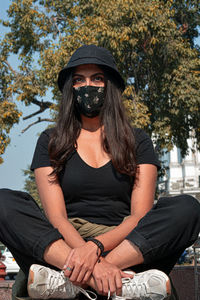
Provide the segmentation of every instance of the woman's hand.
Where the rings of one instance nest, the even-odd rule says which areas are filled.
[[[101,258],[101,262],[96,264],[92,273],[94,280],[95,280],[96,288],[99,294],[108,295],[109,292],[112,296],[115,292],[118,296],[119,295],[121,294],[122,284],[122,278],[132,277],[132,275],[128,274],[127,274],[122,271],[116,266],[107,262],[104,258]]]
[[[65,276],[69,278],[72,283],[77,285],[84,284],[88,281],[88,280],[92,273],[94,267],[98,259],[97,250],[98,250],[97,245],[89,241],[82,246],[81,247],[72,249],[67,259],[64,268],[63,266]]]

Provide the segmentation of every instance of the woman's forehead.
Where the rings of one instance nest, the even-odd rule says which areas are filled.
[[[75,68],[73,73],[76,74],[76,73],[80,74],[84,74],[82,75],[89,73],[103,73],[103,70],[100,68],[101,67],[95,64],[82,64],[84,65],[80,65],[76,67]]]

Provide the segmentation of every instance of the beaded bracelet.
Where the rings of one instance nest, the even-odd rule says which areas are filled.
[[[87,241],[91,241],[97,245],[97,248],[98,246],[97,252],[97,256],[100,257],[101,257],[104,251],[104,246],[99,240],[92,237],[88,238],[87,237]],[[100,254],[98,253],[98,249],[100,250]]]

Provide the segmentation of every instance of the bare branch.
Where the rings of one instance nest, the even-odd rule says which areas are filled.
[[[20,132],[23,133],[28,130],[28,129],[34,125],[39,123],[42,122],[46,121],[47,122],[54,122],[54,120],[46,118],[42,119],[39,117],[38,116],[38,120],[30,124]]]
[[[42,101],[38,101],[38,100],[33,98],[31,101],[31,103],[32,103],[39,106],[40,108],[39,110],[27,116],[23,117],[23,120],[26,120],[34,116],[43,112],[47,109],[51,107],[50,106],[54,103],[48,101],[44,102]]]
[[[49,18],[50,23],[55,26],[59,35],[59,41],[61,38],[61,33],[58,27],[57,22],[57,17],[53,16],[55,17],[52,16],[52,18]]]
[[[42,102],[44,101],[40,101],[34,98],[32,100],[31,98],[31,103],[32,103],[39,106],[43,111],[46,109],[50,108],[51,105],[53,105],[53,103],[48,101]]]
[[[17,77],[17,73],[11,66],[8,62],[9,61],[5,61],[3,62],[7,65],[10,70],[10,71],[14,73],[15,77]]]
[[[38,109],[38,111],[31,114],[25,117],[23,117],[23,120],[26,120],[33,117],[34,116],[43,112],[44,111],[40,109],[39,111]]]

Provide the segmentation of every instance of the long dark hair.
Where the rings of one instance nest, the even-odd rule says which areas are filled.
[[[136,172],[135,141],[133,131],[128,121],[123,103],[122,102],[121,92],[114,77],[102,66],[106,79],[105,100],[100,115],[100,122],[104,127],[101,138],[104,151],[110,155],[112,160],[113,165],[118,172],[126,174],[130,176],[134,176]],[[49,154],[52,165],[54,169],[50,176],[54,175],[58,176],[62,170],[65,164],[67,159],[77,146],[77,139],[80,133],[81,127],[81,121],[79,113],[76,110],[73,99],[72,74],[71,72],[65,83],[56,126],[50,139],[49,146]]]

